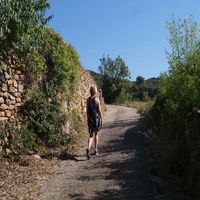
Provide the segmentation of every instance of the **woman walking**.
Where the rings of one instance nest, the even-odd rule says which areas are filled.
[[[87,117],[89,136],[88,143],[88,147],[86,150],[86,154],[88,159],[90,159],[90,150],[92,145],[93,139],[94,137],[94,144],[95,148],[94,155],[98,155],[98,133],[100,129],[102,126],[102,115],[100,103],[99,97],[97,95],[97,89],[96,87],[92,87],[90,88],[90,92],[91,96],[87,99]]]

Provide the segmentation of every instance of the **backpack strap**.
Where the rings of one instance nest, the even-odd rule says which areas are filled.
[[[95,115],[99,113],[99,110],[98,105],[95,99],[96,99],[96,96],[92,97],[89,97],[88,100],[88,115],[90,116],[95,114],[93,113],[97,113]],[[96,112],[93,112],[94,111]]]

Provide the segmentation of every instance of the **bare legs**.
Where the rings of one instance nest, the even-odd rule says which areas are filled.
[[[96,132],[94,138],[95,150],[97,153],[98,149],[98,144],[99,140],[98,136],[98,132]]]
[[[90,150],[93,140],[93,134],[94,136],[93,132],[91,133],[89,133],[88,146],[89,151]]]
[[[88,146],[88,150],[90,150],[93,142],[93,138],[94,139],[95,151],[97,151],[98,147],[99,140],[98,137],[98,132],[94,132],[96,133],[93,132],[91,133],[89,133]]]

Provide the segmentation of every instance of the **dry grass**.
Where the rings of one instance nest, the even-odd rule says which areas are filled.
[[[49,179],[52,174],[55,174],[58,170],[60,166],[60,161],[56,159],[49,160],[43,159],[37,159],[33,157],[35,156],[24,156],[20,163],[10,162],[2,162],[0,166],[0,199],[3,200],[34,200],[39,199],[40,193],[40,189],[44,182]]]
[[[134,108],[136,108],[138,112],[141,116],[144,116],[154,103],[154,101],[144,101],[146,102],[142,101],[130,101],[132,102],[127,102],[124,104],[122,105]]]

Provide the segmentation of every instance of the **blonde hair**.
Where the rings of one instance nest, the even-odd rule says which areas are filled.
[[[93,96],[97,94],[97,90],[96,86],[91,86],[90,88],[90,92],[91,96]]]

